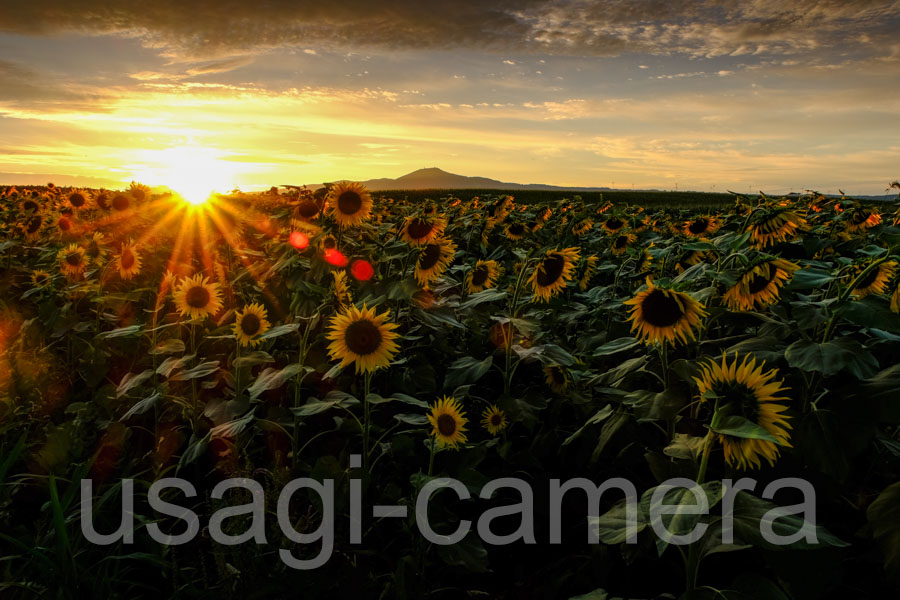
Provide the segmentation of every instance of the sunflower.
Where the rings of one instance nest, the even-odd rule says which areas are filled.
[[[126,243],[122,244],[120,253],[116,259],[116,266],[122,279],[127,280],[140,272],[142,264],[140,255],[134,242]]]
[[[478,260],[475,267],[465,276],[466,288],[468,293],[473,293],[494,287],[501,272],[501,266],[494,260]]]
[[[342,270],[336,270],[332,272],[334,283],[334,298],[337,305],[342,309],[351,304],[352,304],[352,296],[347,283],[346,272]]]
[[[763,249],[779,241],[783,242],[795,236],[797,232],[805,223],[804,218],[785,208],[780,208],[760,213],[747,228],[751,233],[751,238],[757,248]]]
[[[87,255],[93,262],[98,264],[103,262],[106,256],[107,252],[106,246],[108,241],[105,235],[101,232],[95,232],[92,236],[82,243]]]
[[[620,255],[624,254],[629,246],[637,240],[637,238],[634,234],[628,233],[622,233],[614,236],[611,246],[611,250],[614,255]]]
[[[267,311],[261,303],[254,303],[246,306],[243,311],[236,311],[236,320],[234,326],[234,332],[239,344],[242,346],[254,347],[262,341],[257,337],[270,329],[270,324],[267,318]]]
[[[222,307],[222,302],[220,294],[220,284],[209,282],[208,277],[198,274],[193,277],[186,277],[178,286],[174,294],[175,307],[182,316],[188,316],[192,319],[205,317],[216,314]]]
[[[328,193],[327,197],[331,212],[338,224],[341,228],[360,225],[369,217],[373,204],[373,200],[364,186],[360,183],[343,181],[332,186]]]
[[[20,226],[22,232],[25,237],[30,240],[36,238],[39,234],[44,222],[43,217],[39,214],[32,214],[24,219]]]
[[[378,368],[388,366],[398,350],[397,342],[398,334],[393,331],[399,325],[385,321],[389,316],[389,309],[377,316],[374,308],[368,309],[364,303],[362,310],[351,304],[341,313],[332,318],[327,339],[332,340],[328,348],[331,359],[341,359],[341,367],[354,362],[356,373],[373,372]]]
[[[117,213],[124,213],[130,210],[132,203],[132,199],[130,195],[124,192],[117,192],[110,200],[110,206],[113,211]]]
[[[900,285],[897,285],[894,290],[891,297],[890,306],[891,311],[895,313],[900,313]]]
[[[859,299],[871,294],[879,294],[884,293],[888,283],[894,276],[897,269],[897,263],[894,261],[888,261],[880,264],[869,272],[863,279],[856,284],[852,291],[852,295]],[[868,266],[867,264],[861,264],[856,266],[846,279],[848,283],[852,283]]]
[[[724,355],[720,364],[710,359],[700,367],[700,376],[694,378],[699,390],[699,400],[701,404],[709,402],[709,395],[715,395],[719,415],[726,417],[741,417],[765,429],[777,442],[762,439],[737,437],[726,434],[718,434],[718,438],[724,449],[725,459],[728,465],[742,469],[761,467],[760,457],[765,458],[772,466],[779,455],[778,445],[790,447],[788,430],[791,426],[788,421],[789,416],[783,414],[789,407],[778,402],[788,400],[783,396],[777,396],[790,388],[783,387],[783,380],[774,380],[777,375],[776,368],[763,373],[764,362],[756,367],[756,361],[747,355],[739,365],[737,353],[730,365]]]
[[[687,343],[688,338],[695,339],[694,328],[698,328],[702,317],[707,316],[703,306],[686,293],[655,286],[648,276],[646,290],[640,292],[633,298],[623,303],[632,306],[629,320],[633,322],[631,329],[646,344],[668,341],[674,345],[679,340],[683,343]]]
[[[147,185],[142,184],[132,181],[128,191],[131,196],[138,202],[143,202],[150,199],[151,191]]]
[[[41,211],[41,205],[36,198],[24,198],[19,204],[19,209],[21,213],[27,214],[31,214],[36,213]]]
[[[318,216],[324,206],[322,199],[316,197],[310,192],[301,195],[295,206],[294,211],[300,219],[307,220],[311,220]]]
[[[60,215],[56,221],[56,228],[58,233],[63,236],[68,235],[74,233],[75,225],[74,221],[68,217],[64,215]]]
[[[61,272],[69,278],[73,278],[83,273],[89,261],[83,248],[74,243],[72,243],[58,252],[58,259]]]
[[[574,264],[579,258],[579,248],[572,247],[561,250],[557,249],[548,250],[545,257],[536,265],[528,281],[533,287],[533,301],[548,301],[554,295],[564,288],[573,275],[574,269]]]
[[[507,238],[511,240],[518,240],[522,239],[525,235],[527,231],[526,226],[521,223],[515,222],[507,225],[505,232]]]
[[[486,430],[492,435],[497,435],[504,429],[507,427],[508,423],[505,412],[497,407],[496,405],[492,405],[482,412],[482,420],[481,422]]]
[[[427,243],[441,236],[447,223],[442,219],[437,217],[417,216],[412,216],[407,218],[401,232],[401,238],[412,246],[419,246]]]
[[[467,420],[460,404],[455,398],[446,396],[431,407],[431,413],[427,417],[433,428],[431,433],[440,448],[449,447],[457,449],[459,444],[467,442],[466,429]]]
[[[626,222],[623,220],[615,216],[609,216],[603,223],[603,228],[609,233],[616,233],[626,226]]]
[[[734,311],[748,311],[778,302],[780,288],[793,274],[800,266],[782,259],[775,259],[762,262],[745,271],[740,277],[735,285],[726,292],[723,298],[727,306]]]
[[[44,287],[50,283],[51,279],[51,275],[47,272],[43,270],[34,270],[31,275],[31,281],[34,287],[39,288]]]
[[[579,290],[582,292],[586,290],[596,270],[596,266],[600,259],[595,255],[591,255],[586,258],[584,262],[582,274],[579,278],[578,285]]]
[[[577,222],[573,225],[573,233],[576,237],[580,237],[587,233],[592,229],[594,224],[593,220],[589,218],[585,218]]]
[[[553,392],[558,394],[562,394],[565,392],[568,385],[568,377],[564,368],[558,365],[548,365],[543,367],[546,382]]]
[[[68,195],[67,200],[68,206],[75,210],[79,210],[86,207],[88,198],[84,192],[75,190]]]
[[[415,276],[418,282],[423,286],[440,276],[453,260],[456,250],[455,244],[448,238],[440,237],[423,246],[416,262],[415,271]]]
[[[94,201],[98,208],[103,211],[109,211],[111,208],[111,198],[109,193],[104,190],[102,190],[95,196]]]
[[[848,212],[847,218],[845,222],[847,231],[853,233],[866,230],[879,224],[882,222],[882,217],[877,213],[867,208],[859,207]]]
[[[684,235],[692,237],[701,237],[709,235],[719,229],[720,225],[717,218],[708,216],[701,216],[685,222],[682,232]]]
[[[652,268],[653,260],[653,256],[649,249],[649,248],[654,246],[655,244],[651,243],[650,246],[642,251],[641,258],[636,270],[639,273],[644,273],[648,271]]]
[[[332,235],[328,234],[320,239],[319,244],[321,251],[336,250],[337,248],[337,239]]]

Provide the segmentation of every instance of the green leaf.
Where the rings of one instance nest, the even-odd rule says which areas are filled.
[[[648,520],[652,515],[657,514],[659,524],[665,530],[664,535],[657,537],[656,543],[657,551],[660,557],[668,546],[672,537],[685,535],[693,531],[703,515],[694,510],[699,505],[692,489],[677,486],[673,486],[666,490],[664,494],[654,502],[653,495],[660,486],[655,486],[642,494],[640,505],[641,512]],[[724,491],[721,481],[711,481],[700,486],[705,495],[710,509],[716,505],[722,498]],[[677,512],[661,514],[657,512],[662,505],[678,507]]]
[[[837,279],[827,271],[823,269],[812,267],[807,267],[796,271],[790,281],[786,284],[785,288],[791,290],[803,290],[820,288]]]
[[[251,399],[255,399],[265,391],[281,387],[288,380],[300,373],[302,366],[298,363],[292,363],[279,370],[272,368],[266,368],[257,378],[247,391]]]
[[[148,369],[138,374],[128,373],[123,377],[116,390],[116,397],[120,397],[125,394],[130,390],[141,385],[153,375],[152,369]]]
[[[568,600],[608,600],[609,594],[603,589],[599,588],[589,593],[572,597]]]
[[[488,554],[481,541],[475,533],[469,532],[464,539],[455,544],[438,546],[437,551],[438,555],[446,565],[463,567],[469,571],[477,573],[483,573],[488,572]]]
[[[426,415],[411,413],[404,413],[402,414],[395,414],[393,418],[403,423],[404,423],[416,426],[421,426],[428,425],[429,421]]]
[[[884,568],[894,578],[900,578],[900,481],[885,488],[867,509],[866,516],[874,538],[881,548],[884,554]]]
[[[714,432],[735,437],[750,439],[759,439],[768,441],[779,445],[783,444],[767,430],[763,427],[747,419],[740,415],[730,415],[717,420],[714,415],[710,429]]]
[[[299,323],[291,323],[274,327],[259,336],[257,339],[262,340],[269,339],[295,332],[299,329],[300,325]]]
[[[460,309],[467,309],[482,303],[502,300],[506,298],[507,294],[506,290],[498,288],[490,288],[469,295],[459,306]]]
[[[563,441],[562,446],[566,446],[579,437],[588,428],[593,425],[601,423],[613,414],[613,406],[610,404],[600,409],[591,417],[577,430]]]
[[[630,417],[626,411],[618,411],[610,419],[605,422],[601,431],[596,445],[589,460],[590,465],[595,464],[599,459],[607,445],[618,431],[629,422]]]
[[[238,358],[233,362],[233,366],[236,368],[251,366],[261,364],[274,362],[276,360],[270,354],[264,351],[259,350],[251,352],[250,354]]]
[[[448,389],[475,382],[488,372],[493,362],[493,357],[489,356],[483,360],[480,361],[472,357],[467,356],[453,362],[448,369],[444,381],[444,388]]]
[[[799,340],[791,344],[785,351],[785,358],[791,366],[803,370],[820,372],[826,377],[835,375],[844,368],[861,380],[874,375],[878,365],[877,360],[858,341],[845,337],[824,343],[819,343],[804,339]]]
[[[105,339],[123,337],[135,335],[141,331],[142,327],[141,325],[133,325],[124,327],[105,332],[98,333],[95,337],[95,339]]]
[[[349,407],[360,403],[357,398],[349,394],[335,390],[327,394],[323,400],[311,399],[304,405],[296,408],[291,408],[291,411],[298,416],[309,416],[321,413],[336,407],[349,408]]]
[[[850,545],[835,536],[823,527],[807,522],[798,515],[787,515],[779,516],[772,521],[772,531],[779,536],[786,537],[801,531],[815,533],[818,544],[808,543],[804,537],[793,543],[784,545],[773,544],[764,538],[761,532],[760,523],[763,517],[777,505],[739,489],[734,498],[734,509],[733,518],[735,538],[758,547],[770,550],[805,549],[814,549],[826,546],[843,547]]]
[[[209,433],[211,438],[225,437],[226,438],[234,438],[254,421],[255,417],[255,410],[250,410],[247,414],[239,418],[222,424],[211,429]]]
[[[597,517],[588,517],[588,524],[596,532],[598,539],[604,543],[612,545],[624,543],[627,539],[628,525],[626,506],[626,499],[618,501],[609,511]],[[647,527],[648,523],[641,511],[637,510],[635,516],[636,520],[635,525],[636,532],[640,532]]]
[[[188,447],[179,459],[178,469],[192,463],[205,453],[209,443],[211,435],[208,433],[201,438],[198,438],[193,434]]]
[[[632,337],[623,337],[604,344],[596,348],[593,353],[593,357],[598,357],[611,355],[630,349],[639,345],[640,341]]]
[[[169,378],[170,380],[177,381],[189,380],[204,377],[213,373],[218,370],[219,360],[207,361],[201,363],[190,369],[179,372]]]
[[[160,392],[156,391],[149,396],[136,402],[119,420],[124,421],[134,415],[139,415],[144,413],[153,408],[162,396]]]
[[[171,338],[158,343],[155,347],[150,349],[148,353],[151,355],[159,355],[176,353],[185,351],[185,344],[182,340],[175,338]]]

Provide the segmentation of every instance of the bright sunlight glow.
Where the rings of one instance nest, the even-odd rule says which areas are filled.
[[[141,153],[140,160],[143,166],[139,172],[135,174],[135,178],[152,186],[166,186],[191,205],[202,205],[215,193],[228,191],[234,187],[232,164],[220,158],[220,154],[212,149],[192,147],[173,147],[162,150],[146,150]]]

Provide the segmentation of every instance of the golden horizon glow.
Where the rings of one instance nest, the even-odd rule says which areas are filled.
[[[162,186],[167,187],[189,204],[196,206],[205,204],[214,194],[226,192],[234,187],[233,166],[220,158],[220,154],[215,149],[192,146],[172,147],[161,150],[144,150],[139,153],[139,161],[143,166],[136,170],[134,178],[150,186]]]

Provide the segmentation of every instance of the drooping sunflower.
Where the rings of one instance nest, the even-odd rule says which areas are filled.
[[[151,193],[150,186],[132,181],[128,191],[131,196],[138,202],[144,202],[150,199]]]
[[[324,251],[333,250],[337,249],[337,239],[333,235],[327,234],[320,239],[319,244],[321,250]]]
[[[483,411],[481,423],[490,434],[495,436],[507,427],[508,423],[506,415],[504,411],[500,409],[495,405],[492,405]]]
[[[627,248],[637,240],[637,236],[631,233],[622,233],[615,236],[611,244],[611,250],[614,255],[623,255],[627,250]]]
[[[466,288],[469,293],[473,293],[494,287],[501,272],[501,266],[494,260],[478,260],[475,267],[466,275]]]
[[[793,238],[797,232],[806,222],[804,218],[786,208],[777,208],[771,210],[760,212],[758,216],[754,217],[748,227],[754,244],[758,249],[763,249],[780,241],[783,242]]]
[[[94,263],[99,264],[104,262],[108,251],[107,246],[108,241],[106,236],[101,232],[95,232],[93,235],[82,243],[88,256]]]
[[[200,318],[216,314],[222,307],[220,284],[209,282],[208,277],[198,274],[193,277],[185,277],[178,286],[173,296],[176,308],[181,315],[190,317],[191,319]]]
[[[341,228],[360,225],[369,217],[373,204],[371,196],[361,183],[342,181],[333,185],[327,195],[327,201],[335,220]]]
[[[589,232],[593,228],[594,224],[593,220],[589,218],[584,218],[574,223],[572,231],[576,237],[580,237],[584,235]]]
[[[243,311],[236,311],[236,320],[234,326],[234,332],[239,344],[242,346],[254,347],[262,341],[258,337],[270,329],[270,323],[267,319],[267,312],[264,306],[260,303],[254,303],[246,306]]]
[[[618,217],[614,215],[607,218],[603,223],[603,227],[607,232],[611,234],[616,233],[626,226],[626,222]]]
[[[352,296],[347,283],[346,271],[341,270],[336,270],[332,272],[334,282],[333,289],[335,303],[342,309],[352,304]]]
[[[878,213],[863,207],[855,208],[846,215],[845,225],[848,232],[853,233],[866,230],[870,228],[874,227],[882,222],[882,218]]]
[[[295,206],[294,210],[298,217],[306,221],[311,220],[318,216],[324,206],[323,199],[318,198],[311,193],[301,194]]]
[[[596,266],[600,259],[595,255],[591,255],[586,258],[582,267],[582,272],[578,280],[578,287],[581,292],[586,291],[591,279],[596,271]]]
[[[43,270],[38,269],[32,272],[31,277],[31,281],[34,287],[38,288],[42,288],[48,285],[52,279],[50,274]]]
[[[420,285],[425,285],[437,278],[443,273],[453,260],[456,250],[456,245],[448,238],[440,237],[421,247],[421,251],[416,262],[415,271],[415,276]]]
[[[467,441],[467,437],[465,433],[468,421],[460,404],[455,398],[446,396],[432,405],[430,414],[426,416],[432,425],[432,435],[440,448],[449,447],[457,449],[458,445]]]
[[[508,224],[505,230],[506,237],[511,240],[519,240],[523,238],[527,232],[526,226],[522,223],[518,222],[514,222],[509,224]]]
[[[122,279],[126,280],[130,279],[140,272],[142,264],[140,255],[134,242],[122,243],[120,254],[116,258],[116,266]]]
[[[702,305],[686,293],[656,286],[648,276],[647,281],[647,289],[640,292],[624,304],[631,306],[629,319],[632,323],[631,332],[637,332],[637,337],[647,344],[661,343],[667,340],[674,345],[678,342],[687,343],[688,339],[696,339],[694,329],[700,327],[702,318],[707,314]]]
[[[93,199],[98,208],[103,211],[109,211],[111,208],[111,198],[109,193],[104,190],[100,190]]]
[[[57,231],[61,236],[65,236],[73,234],[76,226],[74,221],[70,218],[64,215],[60,215],[56,221],[56,227]]]
[[[898,264],[894,261],[888,261],[880,264],[869,272],[863,279],[856,284],[851,293],[855,298],[860,299],[871,294],[880,294],[884,293],[890,280],[894,277]],[[850,284],[870,265],[863,263],[855,266],[853,270],[846,278],[846,283]]]
[[[565,392],[568,385],[568,377],[564,367],[557,365],[547,365],[543,367],[546,382],[552,391],[558,394],[562,394]]]
[[[718,433],[718,440],[723,446],[725,459],[728,464],[740,469],[757,468],[761,466],[760,457],[765,458],[772,466],[779,455],[779,445],[790,447],[790,416],[783,414],[789,408],[781,402],[789,399],[779,395],[789,389],[783,386],[783,380],[776,380],[777,374],[776,368],[763,373],[764,363],[757,366],[755,360],[748,355],[738,364],[739,357],[735,354],[733,361],[729,362],[723,354],[721,364],[711,359],[700,366],[700,376],[694,378],[699,390],[699,400],[701,405],[710,401],[709,396],[714,393],[721,417],[739,416],[765,429],[778,443],[766,439],[744,438]]]
[[[20,225],[22,233],[26,239],[30,240],[36,238],[39,234],[44,222],[42,215],[38,214],[32,214],[24,218],[23,222]]]
[[[447,221],[438,217],[416,216],[412,216],[407,218],[401,232],[401,238],[406,242],[412,246],[420,246],[429,242],[442,235]]]
[[[40,202],[35,198],[24,198],[19,204],[19,211],[27,215],[40,212],[41,208]]]
[[[58,260],[61,272],[69,278],[77,277],[83,273],[89,261],[86,255],[85,250],[75,243],[71,243],[65,248],[58,252]]]
[[[739,278],[736,284],[725,293],[723,299],[728,308],[735,311],[748,311],[778,302],[780,289],[786,281],[790,279],[799,266],[783,259],[774,259],[761,262],[746,270]]]
[[[719,229],[720,224],[717,218],[712,216],[700,216],[685,222],[682,232],[684,235],[692,237],[704,237],[710,235]]]
[[[578,248],[571,247],[562,250],[558,249],[548,250],[544,258],[537,263],[528,281],[533,290],[533,301],[547,302],[554,295],[561,291],[572,278],[574,271],[574,263],[579,259],[580,253]]]
[[[332,318],[327,339],[332,340],[328,348],[331,359],[341,359],[341,367],[354,362],[356,374],[372,372],[379,368],[388,366],[398,350],[396,341],[398,334],[393,331],[398,325],[387,321],[390,310],[376,316],[375,308],[368,309],[364,303],[362,310],[351,304],[346,310]]]

